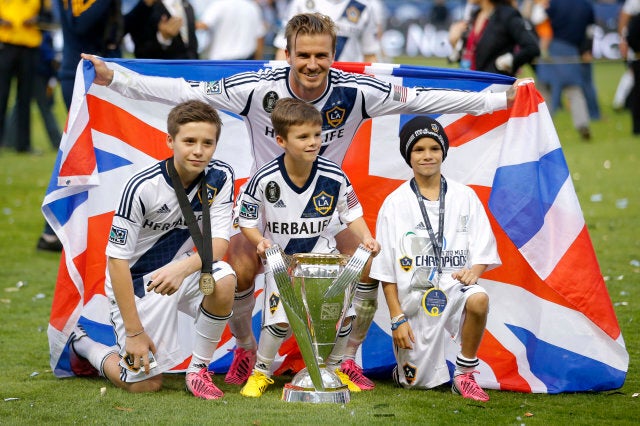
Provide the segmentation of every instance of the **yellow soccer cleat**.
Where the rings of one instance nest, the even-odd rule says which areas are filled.
[[[247,382],[241,390],[240,393],[242,396],[249,397],[261,397],[264,393],[269,385],[275,383],[272,379],[263,373],[258,371],[254,371],[248,379]]]
[[[343,384],[348,386],[349,391],[352,392],[359,392],[362,390],[352,381],[351,381],[348,375],[344,373],[338,368],[336,368],[335,373],[340,379]]]

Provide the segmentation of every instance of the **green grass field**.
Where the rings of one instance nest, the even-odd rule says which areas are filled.
[[[221,385],[226,397],[218,402],[197,400],[184,392],[184,375],[172,375],[166,379],[164,389],[157,394],[135,395],[116,389],[104,380],[79,378],[56,379],[50,370],[48,343],[46,333],[60,255],[35,251],[35,245],[43,225],[40,207],[55,158],[38,119],[34,124],[34,145],[41,155],[18,155],[7,149],[0,151],[0,307],[2,322],[0,336],[0,424],[242,424],[251,425],[308,424],[466,424],[529,425],[638,424],[640,417],[640,383],[640,329],[636,323],[640,313],[640,236],[637,223],[640,213],[640,149],[640,138],[632,138],[629,113],[614,113],[610,106],[618,79],[624,70],[621,63],[596,64],[595,76],[604,118],[592,126],[593,139],[589,142],[581,141],[571,125],[568,113],[562,110],[554,118],[600,265],[610,293],[630,356],[630,364],[626,383],[621,389],[598,393],[547,395],[489,391],[492,400],[484,405],[455,396],[445,387],[429,391],[408,391],[395,388],[390,381],[378,381],[376,391],[352,395],[352,401],[345,405],[287,404],[279,400],[282,386],[290,378],[278,378],[261,399],[249,400],[240,396],[238,387]],[[444,65],[399,58],[396,62]],[[60,101],[57,112],[62,124],[66,117]]]

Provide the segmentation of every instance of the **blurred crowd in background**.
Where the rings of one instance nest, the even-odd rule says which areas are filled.
[[[619,61],[627,66],[614,97],[613,108],[619,110],[630,109],[633,119],[632,135],[640,135],[640,83],[640,59],[639,32],[640,0],[235,0],[96,0],[89,2],[70,0],[0,0],[0,148],[9,147],[19,152],[33,152],[31,141],[31,101],[36,102],[53,149],[59,148],[62,127],[52,113],[56,86],[60,84],[66,108],[70,107],[76,70],[82,52],[102,56],[164,59],[261,60],[285,59],[285,44],[281,32],[288,19],[296,13],[314,11],[328,15],[337,23],[338,33],[337,61],[380,62],[395,63],[398,57],[442,57],[462,68],[519,76],[527,66],[552,113],[566,106],[570,111],[575,129],[585,141],[591,138],[589,122],[600,119],[597,90],[593,83],[592,66],[595,59]],[[59,242],[47,227],[38,244],[39,249],[60,250]]]

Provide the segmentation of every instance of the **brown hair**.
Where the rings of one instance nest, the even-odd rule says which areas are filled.
[[[330,17],[316,12],[317,13],[304,13],[293,16],[288,22],[285,28],[286,48],[289,52],[292,52],[294,40],[298,35],[322,35],[326,34],[331,36],[332,40],[332,53],[335,53],[337,40],[335,24]]]
[[[299,99],[293,98],[284,98],[277,101],[271,115],[271,119],[276,135],[280,136],[286,139],[290,127],[295,125],[312,124],[322,126],[322,114],[312,105]]]
[[[216,128],[216,142],[219,140],[222,126],[222,122],[216,110],[209,105],[201,101],[195,100],[190,100],[176,105],[170,112],[167,119],[167,130],[169,135],[174,139],[177,134],[181,126],[193,122],[203,122],[213,124]]]

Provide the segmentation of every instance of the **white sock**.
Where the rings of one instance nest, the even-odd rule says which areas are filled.
[[[358,349],[362,344],[373,321],[378,304],[378,283],[364,283],[360,282],[357,286],[355,295],[352,303],[356,312],[356,316],[352,323],[352,330],[344,352],[345,359],[355,359],[356,353]]]
[[[91,365],[98,370],[100,375],[104,377],[103,364],[104,361],[110,354],[119,352],[117,346],[108,346],[93,340],[89,336],[85,336],[77,340],[72,343],[72,348],[79,356],[88,360]]]
[[[229,327],[236,340],[236,346],[248,350],[255,350],[257,345],[256,340],[253,334],[252,325],[252,315],[255,305],[254,288],[235,294],[233,309],[233,315],[229,322]]]
[[[258,349],[256,355],[256,363],[254,369],[268,376],[271,376],[271,366],[280,347],[287,336],[289,329],[288,327],[281,327],[277,325],[263,327],[260,335]]]
[[[187,373],[200,371],[204,367],[208,365],[219,342],[222,334],[231,314],[223,317],[213,315],[207,312],[201,306],[196,316],[195,325],[195,338],[191,361],[187,370]]]
[[[331,370],[335,369],[335,367],[339,366],[343,359],[346,346],[349,339],[350,334],[352,331],[352,321],[350,323],[341,327],[337,336],[334,347],[331,352],[326,361],[327,366]]]
[[[479,361],[477,357],[472,358],[468,358],[464,357],[460,352],[456,359],[456,364],[454,373],[454,377],[458,375],[472,372],[479,366]]]

